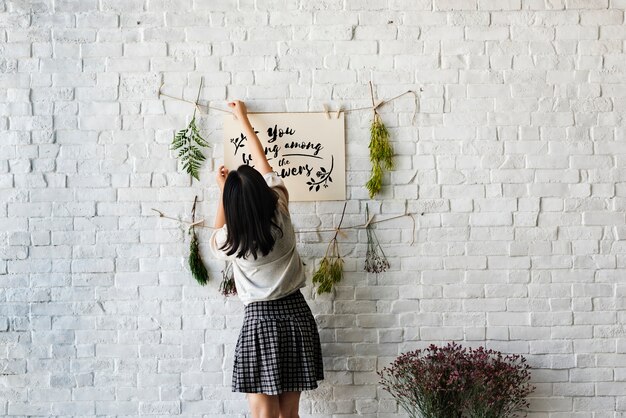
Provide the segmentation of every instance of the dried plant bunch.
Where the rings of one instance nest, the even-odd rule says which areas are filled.
[[[380,244],[369,217],[369,211],[367,203],[366,205],[366,217],[367,221],[366,225],[367,239],[367,249],[364,270],[371,273],[378,273],[386,271],[391,266]]]
[[[205,286],[209,279],[209,275],[201,257],[199,247],[199,242],[195,230],[195,213],[197,202],[197,196],[195,196],[192,208],[192,223],[188,230],[188,234],[191,235],[190,248],[188,262],[192,275],[200,285]]]
[[[390,170],[394,169],[394,164],[393,157],[394,153],[392,145],[389,139],[389,133],[377,111],[374,111],[374,118],[370,127],[370,141],[369,146],[370,156],[370,160],[372,164],[372,170],[370,178],[365,185],[368,190],[370,198],[372,198],[379,193],[382,187],[383,173],[383,169]]]
[[[312,282],[318,285],[317,290],[318,294],[331,292],[333,286],[341,280],[343,276],[343,258],[340,256],[337,241],[335,236],[330,242],[325,255],[321,261],[318,269],[314,274],[312,278]]]
[[[331,292],[333,288],[343,277],[343,267],[344,261],[340,254],[337,239],[344,217],[347,205],[347,200],[344,204],[340,220],[334,236],[329,243],[324,256],[317,271],[313,274],[312,281],[314,284],[318,284],[317,292],[318,294]]]
[[[189,230],[188,234],[191,235],[190,250],[188,261],[189,266],[192,274],[196,281],[202,286],[206,285],[209,279],[209,275],[207,270],[201,258],[199,248],[199,242],[193,226]]]
[[[222,281],[220,284],[219,291],[222,295],[227,296],[237,295],[237,291],[234,278],[232,266],[232,261],[227,261],[225,266],[222,272]]]

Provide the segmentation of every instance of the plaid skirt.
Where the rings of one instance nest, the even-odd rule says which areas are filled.
[[[296,391],[311,390],[318,387],[317,381],[324,379],[321,345],[317,325],[310,308],[299,288],[293,293],[275,300],[251,302],[244,307],[244,321],[235,348],[232,382],[232,392],[259,393],[274,395],[286,391]]]

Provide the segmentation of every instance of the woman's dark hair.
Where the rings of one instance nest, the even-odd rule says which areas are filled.
[[[275,214],[278,202],[278,194],[268,186],[263,176],[255,169],[245,164],[240,166],[236,170],[230,171],[225,182],[222,195],[225,218],[227,229],[227,240],[220,248],[230,255],[237,253],[236,258],[245,257],[250,253],[256,260],[258,251],[265,256],[271,251],[275,243],[275,238],[272,232],[272,227],[278,228],[282,237],[283,231],[275,221]]]

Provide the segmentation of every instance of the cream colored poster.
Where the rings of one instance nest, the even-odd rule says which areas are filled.
[[[250,122],[260,140],[269,163],[287,185],[291,201],[345,200],[345,146],[344,113],[330,113],[329,119],[324,112],[295,112],[293,113],[248,113]],[[232,115],[224,115],[224,165],[229,169],[235,169],[242,164],[255,165],[246,146],[247,139],[241,128],[240,122]]]

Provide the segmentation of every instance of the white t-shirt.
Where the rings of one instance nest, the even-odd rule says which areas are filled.
[[[270,172],[263,175],[266,183],[278,193],[279,198],[277,206],[275,222],[281,227],[283,234],[274,229],[276,240],[274,246],[270,252],[264,256],[258,251],[256,260],[250,255],[244,258],[237,258],[235,253],[229,256],[224,251],[219,249],[226,240],[227,234],[227,225],[214,231],[210,239],[210,248],[214,256],[219,259],[232,261],[234,278],[239,298],[246,305],[253,301],[272,300],[285,296],[306,285],[303,265],[296,247],[296,239],[288,208],[288,193],[283,181],[275,172]]]

